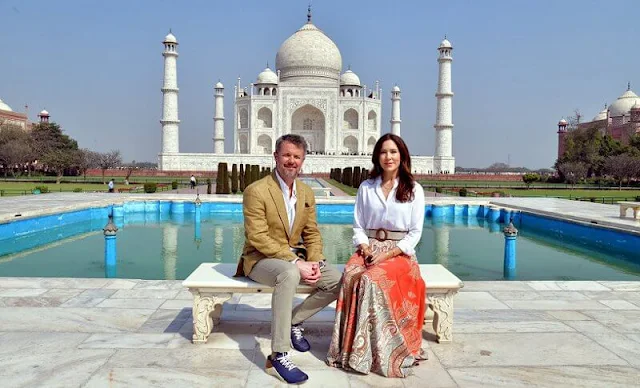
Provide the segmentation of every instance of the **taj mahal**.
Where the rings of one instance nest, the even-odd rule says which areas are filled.
[[[275,71],[266,66],[253,83],[243,86],[239,77],[234,87],[233,148],[232,153],[225,153],[224,85],[220,82],[215,85],[214,94],[215,105],[212,153],[186,153],[180,151],[179,142],[178,88],[177,75],[178,41],[171,32],[163,39],[164,70],[162,120],[162,149],[158,157],[158,168],[163,171],[216,171],[219,162],[273,166],[273,154],[276,138],[289,133],[302,135],[307,142],[308,150],[303,169],[303,173],[327,173],[333,168],[351,166],[371,167],[371,152],[382,131],[382,90],[378,81],[370,88],[362,84],[357,74],[349,68],[343,72],[342,56],[336,44],[321,30],[313,24],[310,9],[306,23],[282,43],[276,55]],[[452,44],[445,38],[438,47],[439,74],[436,93],[435,151],[434,156],[412,156],[412,169],[419,174],[441,174],[454,173],[455,159],[452,154],[452,99],[451,80]],[[391,106],[390,132],[401,136],[401,118],[400,113],[401,91],[397,85],[390,92]]]

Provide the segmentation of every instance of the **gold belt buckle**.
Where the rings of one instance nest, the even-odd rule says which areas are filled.
[[[384,228],[380,228],[376,230],[375,237],[378,241],[383,241],[387,239],[387,232]]]

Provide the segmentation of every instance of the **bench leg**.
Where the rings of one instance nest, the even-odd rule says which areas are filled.
[[[434,314],[433,321],[433,328],[436,334],[438,343],[448,342],[452,342],[453,316],[453,299],[456,292],[448,292],[445,294],[436,294],[430,297],[429,298],[429,305],[433,310]]]
[[[231,298],[232,294],[202,293],[196,290],[191,291],[194,297],[192,316],[193,314],[193,338],[193,344],[206,343],[212,330],[219,322],[222,311],[223,303]]]
[[[627,211],[626,207],[620,206],[620,218],[625,218],[626,216],[626,209]]]

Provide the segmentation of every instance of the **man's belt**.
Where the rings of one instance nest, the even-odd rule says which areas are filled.
[[[374,238],[380,241],[389,240],[398,241],[403,239],[407,235],[407,231],[390,231],[383,228],[377,229],[366,229],[366,233],[369,238]]]

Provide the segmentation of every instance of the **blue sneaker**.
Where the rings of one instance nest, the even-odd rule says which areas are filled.
[[[291,343],[293,348],[300,352],[306,352],[310,350],[310,345],[308,341],[304,338],[303,333],[304,330],[300,324],[296,325],[291,325]]]
[[[266,372],[284,381],[289,384],[299,384],[308,380],[308,375],[301,371],[289,358],[289,354],[285,352],[286,353],[276,353],[275,356],[269,355],[266,362]]]

